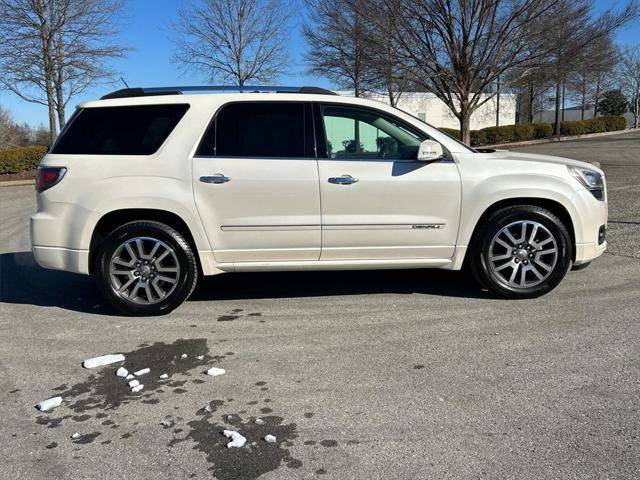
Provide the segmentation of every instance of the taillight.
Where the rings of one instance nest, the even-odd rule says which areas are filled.
[[[37,192],[41,192],[53,186],[59,182],[64,176],[67,169],[63,167],[38,167],[36,173],[36,182],[35,184]]]

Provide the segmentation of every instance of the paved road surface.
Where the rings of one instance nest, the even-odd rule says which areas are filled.
[[[526,150],[600,161],[607,174],[610,196],[610,251],[582,272],[572,272],[556,290],[541,299],[513,302],[489,299],[460,273],[434,271],[225,275],[206,281],[183,307],[167,317],[134,319],[117,316],[103,304],[90,278],[39,269],[28,251],[28,215],[34,208],[32,187],[0,187],[0,250],[1,272],[0,338],[0,479],[233,478],[297,479],[514,478],[637,478],[640,460],[640,131],[626,135],[531,147]],[[82,359],[111,352],[125,352],[129,368],[151,367],[142,396],[134,399],[110,369],[82,370]],[[237,429],[255,444],[250,451],[224,448],[223,428]],[[34,403],[57,394],[63,395],[66,404],[47,415],[35,411]],[[202,372],[213,365],[227,369],[225,376],[209,377]],[[278,437],[276,445],[260,441],[268,432]],[[162,384],[156,377],[166,371],[171,378]],[[262,426],[251,422],[258,415],[266,421]]]

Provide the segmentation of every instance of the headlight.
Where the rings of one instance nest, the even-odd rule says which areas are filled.
[[[604,200],[604,183],[603,176],[597,171],[589,169],[571,166],[567,166],[569,173],[581,184],[592,193],[595,198],[599,200]]]

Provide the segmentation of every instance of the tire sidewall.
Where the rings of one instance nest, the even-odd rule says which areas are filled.
[[[497,212],[488,221],[479,238],[480,244],[475,256],[476,277],[480,277],[481,283],[499,295],[510,298],[529,298],[544,295],[557,286],[564,277],[571,266],[572,252],[572,244],[567,230],[558,218],[544,209],[524,206],[507,212]],[[558,258],[551,274],[543,283],[529,288],[517,288],[511,287],[497,279],[491,271],[489,263],[490,246],[494,236],[499,230],[513,222],[528,220],[538,222],[545,226],[555,238],[558,248]]]
[[[190,248],[187,243],[178,232],[163,224],[156,222],[133,222],[117,228],[105,239],[97,255],[96,276],[97,282],[102,294],[107,298],[112,305],[125,314],[133,316],[163,315],[170,312],[186,300],[192,291],[197,277],[197,266]],[[109,266],[111,258],[118,247],[128,240],[136,237],[150,237],[161,241],[173,248],[180,266],[180,271],[177,285],[170,295],[158,303],[147,305],[135,304],[124,299],[112,290],[109,275]]]

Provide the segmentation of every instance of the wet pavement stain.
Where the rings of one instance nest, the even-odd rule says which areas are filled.
[[[320,445],[321,445],[324,447],[337,447],[338,443],[336,440],[328,439],[326,440],[324,440],[320,441]]]
[[[261,417],[265,424],[258,425],[254,423],[254,417],[243,423],[234,423],[232,428],[227,422],[213,424],[211,416],[189,422],[190,431],[185,437],[172,439],[169,443],[169,447],[188,440],[195,442],[194,449],[205,454],[208,462],[213,465],[210,469],[215,477],[220,480],[253,480],[268,472],[275,470],[283,463],[290,468],[298,468],[303,465],[300,460],[293,458],[288,450],[283,448],[283,444],[297,438],[296,424],[283,424],[283,418],[277,416]],[[223,435],[224,429],[232,429],[237,431],[247,439],[247,445],[242,448],[226,448],[230,440]],[[277,439],[275,443],[268,443],[263,440],[267,434],[274,435]],[[232,418],[240,419],[240,415],[232,414]],[[228,415],[221,417],[226,419]]]
[[[309,419],[313,417],[314,415],[314,413],[312,412],[305,412],[304,415],[305,418]]]
[[[45,449],[46,448],[49,449],[53,449],[57,447],[59,445],[55,442],[51,442],[50,444],[46,445]]]
[[[60,427],[63,421],[71,417],[71,415],[68,415],[60,417],[52,418],[48,416],[38,416],[36,419],[36,424],[41,425],[45,425],[49,428],[55,428]]]
[[[167,383],[162,381],[158,378],[161,373],[166,373],[171,377],[178,374],[188,375],[190,371],[207,366],[217,359],[209,355],[206,339],[180,339],[170,344],[159,342],[150,345],[145,343],[140,349],[124,353],[126,362],[105,367],[89,375],[87,379],[68,388],[60,394],[65,400],[67,407],[77,413],[82,413],[96,409],[107,410],[115,409],[122,405],[139,399],[141,395],[131,394],[126,381],[115,375],[115,370],[122,365],[130,371],[134,371],[144,368],[151,368],[151,374],[144,377],[144,394],[154,392]],[[173,381],[168,384],[171,386],[180,386],[187,382]],[[182,354],[187,354],[187,358],[181,359]],[[202,361],[195,357],[203,355]]]
[[[424,367],[424,365],[420,364],[416,365],[415,364],[413,368],[417,370],[418,369],[423,369]]]
[[[232,321],[237,319],[241,317],[238,315],[224,315],[219,317],[218,317],[217,321],[219,322],[223,322]]]
[[[316,470],[315,473],[319,475],[323,475],[328,473],[326,469],[322,468],[320,468]]]

